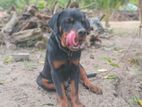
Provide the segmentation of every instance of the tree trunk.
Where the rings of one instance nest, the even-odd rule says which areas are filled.
[[[30,4],[30,0],[25,0],[27,6],[28,5]]]
[[[35,0],[35,6],[39,6],[38,5],[39,0]]]
[[[58,1],[56,0],[55,0],[52,8],[51,9],[53,15],[56,11],[58,5]]]
[[[105,26],[106,28],[110,27],[109,20],[111,12],[110,9],[106,9],[105,12]]]
[[[142,0],[139,0],[139,17],[140,23],[140,27],[142,27]]]
[[[66,6],[67,9],[70,5],[71,3],[71,0],[68,0],[68,2]]]
[[[59,4],[58,6],[58,2],[55,6],[52,14],[55,14],[57,11]]]

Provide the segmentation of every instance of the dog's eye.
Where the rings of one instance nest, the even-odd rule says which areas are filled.
[[[70,18],[66,21],[69,23],[74,23],[75,22],[73,18]]]
[[[82,18],[81,23],[83,23],[84,25],[85,21],[84,18],[83,20]]]

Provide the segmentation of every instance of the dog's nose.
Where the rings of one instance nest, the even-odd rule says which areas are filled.
[[[85,29],[79,29],[78,31],[78,35],[81,36],[86,36],[87,32]]]

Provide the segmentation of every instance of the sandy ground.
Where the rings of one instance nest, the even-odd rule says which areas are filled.
[[[100,48],[91,47],[83,51],[81,61],[82,64],[86,69],[88,73],[95,72],[98,74],[95,78],[91,78],[94,84],[98,84],[103,90],[103,95],[98,95],[94,94],[87,90],[80,84],[80,98],[83,103],[86,107],[141,107],[137,103],[138,99],[142,99],[142,64],[142,59],[140,60],[142,57],[142,34],[140,38],[135,36],[138,31],[138,22],[112,22],[111,24],[113,29],[113,33],[111,39],[102,39],[102,47]],[[19,49],[12,51],[5,49],[5,47],[1,47],[0,50],[0,107],[56,107],[57,105],[56,93],[52,92],[47,92],[38,87],[35,81],[37,76],[43,67],[43,63],[45,54],[45,50],[40,51],[36,49]],[[16,52],[30,52],[30,61],[15,62],[11,62],[7,64],[4,63],[4,59],[10,54]],[[108,73],[99,71],[101,69],[106,69],[109,71],[113,68],[115,69]],[[114,67],[113,63],[114,64],[120,61],[120,63],[115,65],[118,66],[120,67]],[[134,41],[128,51],[127,50],[131,42]],[[111,59],[111,62],[109,64],[107,59]],[[114,76],[109,76],[112,75]]]

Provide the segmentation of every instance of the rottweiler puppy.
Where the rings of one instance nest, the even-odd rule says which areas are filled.
[[[92,84],[87,77],[86,73],[83,67],[81,66],[80,61],[81,51],[84,47],[85,40],[88,33],[89,33],[90,27],[89,21],[87,19],[84,13],[82,12],[78,9],[74,8],[70,9],[65,9],[61,12],[56,13],[53,17],[49,20],[48,25],[52,30],[52,34],[49,40],[48,41],[45,63],[43,70],[38,77],[37,80],[38,85],[42,87],[44,89],[48,91],[56,90],[56,91],[58,95],[59,106],[62,107],[68,107],[68,103],[66,93],[66,85],[64,84],[68,83],[70,86],[70,98],[72,105],[72,107],[84,107],[84,105],[80,102],[78,93],[79,87],[78,87],[80,79],[83,81],[83,85],[87,88],[88,88],[93,92],[98,94],[102,94],[102,93],[101,89]]]

